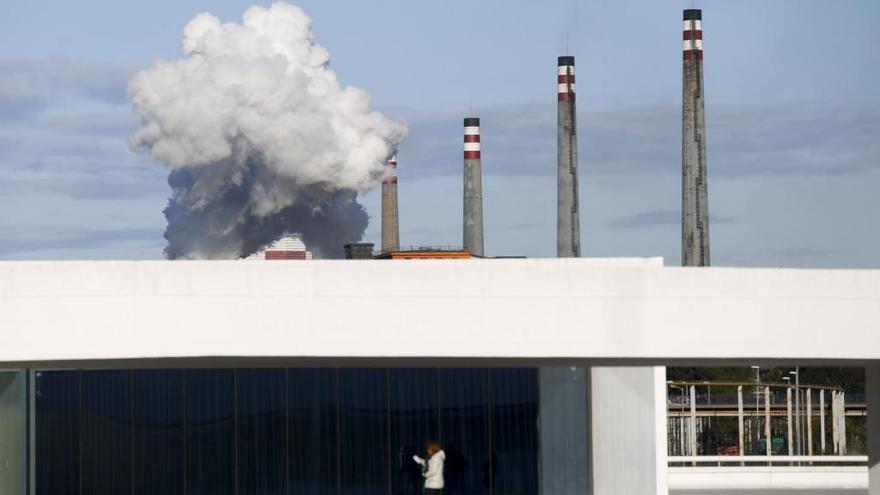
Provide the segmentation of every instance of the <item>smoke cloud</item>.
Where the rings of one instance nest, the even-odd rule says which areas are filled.
[[[379,185],[386,174],[384,163],[405,135],[405,126],[370,110],[369,93],[357,88],[341,85],[329,65],[329,52],[313,41],[310,18],[299,8],[281,1],[267,8],[256,6],[245,11],[242,23],[223,23],[208,12],[195,16],[185,28],[182,43],[185,58],[159,62],[133,76],[128,85],[128,94],[144,125],[133,137],[133,146],[147,151],[170,168],[169,183],[173,191],[165,212],[168,222],[166,256],[170,258],[235,258],[245,256],[287,233],[301,233],[306,244],[320,257],[340,257],[344,243],[361,240],[369,219],[356,194]]]

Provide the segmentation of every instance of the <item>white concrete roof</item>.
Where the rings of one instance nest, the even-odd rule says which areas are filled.
[[[880,270],[808,270],[662,267],[659,259],[581,259],[534,259],[398,261],[282,261],[270,263],[174,261],[136,262],[0,262],[0,364],[81,360],[184,358],[207,356],[233,357],[450,358],[521,358],[593,360],[604,362],[669,364],[677,360],[715,359],[764,360],[849,360],[852,365],[880,359]]]

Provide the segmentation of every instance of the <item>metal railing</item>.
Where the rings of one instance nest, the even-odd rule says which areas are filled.
[[[868,455],[820,455],[816,456],[756,455],[748,455],[738,456],[734,455],[724,456],[696,455],[698,456],[669,456],[667,460],[670,467],[687,464],[692,466],[697,465],[735,466],[750,465],[801,465],[805,464],[814,465],[828,464],[841,465],[851,465],[862,466],[868,464]]]
[[[698,454],[722,454],[741,459],[741,454],[748,453],[755,455],[774,454],[791,462],[793,457],[823,455],[832,451],[838,457],[847,457],[847,398],[842,387],[794,383],[702,382],[669,380],[667,384],[668,453],[679,458],[688,457],[709,458],[714,456]],[[723,420],[736,415],[737,425],[732,432],[729,425],[723,426]],[[712,388],[725,390],[722,394],[711,395]],[[716,423],[719,427],[720,434],[712,433]],[[705,394],[697,394],[698,387],[706,390]],[[733,397],[728,392],[731,388],[737,392]],[[831,446],[827,448],[829,431]],[[731,433],[735,433],[737,438],[730,438]],[[721,445],[711,443],[723,440]]]

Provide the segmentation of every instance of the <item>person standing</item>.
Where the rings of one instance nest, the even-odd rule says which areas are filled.
[[[441,495],[444,487],[444,478],[443,474],[444,468],[445,454],[437,442],[432,441],[427,444],[426,448],[428,455],[428,460],[414,455],[415,462],[423,466],[423,470],[422,475],[425,479],[424,486],[424,491],[425,495]]]

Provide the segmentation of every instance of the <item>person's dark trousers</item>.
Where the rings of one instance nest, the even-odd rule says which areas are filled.
[[[425,495],[442,495],[442,489],[438,489],[426,488],[424,490]]]

